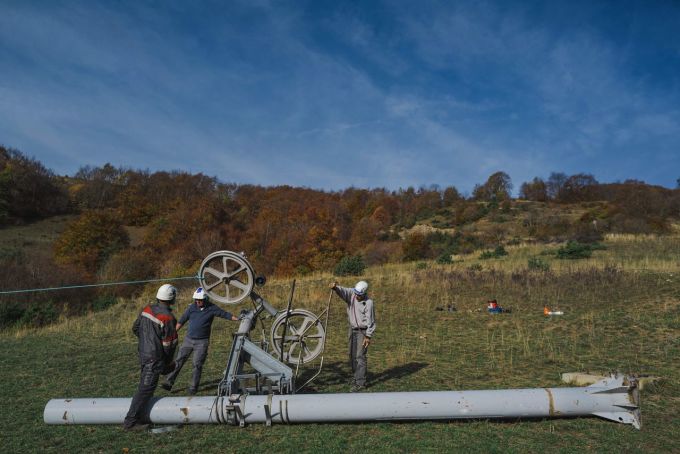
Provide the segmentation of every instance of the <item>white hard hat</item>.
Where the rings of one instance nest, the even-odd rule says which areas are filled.
[[[167,301],[171,301],[176,298],[177,290],[175,287],[169,284],[163,284],[158,290],[156,296],[157,300]]]
[[[354,288],[354,292],[357,294],[361,295],[365,294],[368,288],[368,283],[365,281],[358,281]]]
[[[193,299],[196,300],[204,300],[206,297],[205,293],[202,287],[198,287],[194,293],[193,295]]]

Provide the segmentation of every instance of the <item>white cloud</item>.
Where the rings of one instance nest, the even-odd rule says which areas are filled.
[[[193,15],[193,7],[180,3],[158,12],[147,6],[77,4],[70,8],[39,9],[31,5],[5,7],[0,17],[0,78],[0,141],[36,156],[60,172],[73,172],[78,165],[112,163],[153,169],[186,168],[232,181],[265,184],[296,184],[337,189],[349,186],[455,185],[467,191],[497,170],[506,170],[517,184],[552,170],[583,171],[605,157],[612,147],[629,149],[652,137],[665,147],[678,142],[677,92],[664,97],[650,91],[629,71],[630,55],[590,27],[554,30],[536,18],[534,11],[490,2],[443,4],[435,12],[409,4],[385,6],[386,24],[377,24],[350,8],[339,7],[314,23],[299,8],[266,1],[230,3],[228,7],[252,20],[241,24],[238,14]],[[342,52],[324,44],[326,39],[342,47]]]

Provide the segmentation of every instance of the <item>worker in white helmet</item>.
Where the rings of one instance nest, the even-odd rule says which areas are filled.
[[[133,332],[138,338],[138,351],[141,369],[140,380],[137,392],[133,396],[129,410],[125,418],[123,426],[125,430],[145,430],[148,426],[148,421],[143,419],[148,414],[145,410],[155,391],[160,375],[168,373],[174,369],[173,358],[177,343],[176,320],[172,312],[172,305],[175,301],[177,292],[176,288],[169,284],[164,284],[158,290],[156,296],[156,303],[147,305],[141,312],[133,324]]]
[[[353,288],[340,287],[335,281],[329,285],[346,304],[349,323],[349,351],[350,363],[353,373],[350,391],[355,393],[366,387],[367,363],[367,352],[376,327],[373,301],[368,296],[368,282],[359,280]]]
[[[165,382],[160,386],[170,392],[178,375],[189,356],[193,354],[193,365],[192,378],[188,390],[188,395],[193,395],[197,392],[200,382],[203,366],[207,358],[208,349],[212,323],[215,317],[218,317],[233,321],[239,320],[237,317],[211,303],[203,288],[198,287],[193,295],[193,301],[180,318],[176,325],[177,333],[187,323],[189,323],[188,333],[185,337],[176,358],[174,370],[166,376]]]

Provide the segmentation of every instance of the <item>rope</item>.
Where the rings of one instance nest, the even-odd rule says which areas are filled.
[[[94,284],[69,285],[67,286],[43,288],[12,290],[0,291],[0,294],[13,294],[34,292],[62,290],[67,289],[74,289],[96,287],[136,284],[153,282],[168,281],[192,279],[199,279],[201,276],[195,275],[193,276],[188,276],[172,278],[163,278],[143,280],[126,281],[118,282],[113,282]]]

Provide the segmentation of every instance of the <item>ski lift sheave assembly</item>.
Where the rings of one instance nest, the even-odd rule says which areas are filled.
[[[265,276],[257,276],[244,254],[227,251],[217,251],[206,257],[200,266],[198,275],[200,284],[206,291],[211,300],[226,304],[239,304],[250,296],[255,304],[263,302],[265,311],[276,317],[272,325],[270,336],[270,342],[276,356],[287,363],[297,366],[311,362],[324,352],[326,332],[326,324],[321,322],[320,317],[305,309],[293,309],[289,306],[286,311],[276,311],[253,290],[254,285],[261,287],[267,282]],[[294,291],[295,281],[291,293],[291,303]],[[329,313],[327,308],[322,315]]]
[[[294,280],[287,309],[280,312],[254,290],[255,285],[264,286],[266,278],[258,276],[244,254],[230,251],[216,251],[207,256],[200,266],[198,274],[200,284],[211,300],[228,305],[237,305],[250,297],[255,309],[241,311],[241,322],[233,341],[224,376],[218,387],[218,396],[238,394],[261,394],[265,393],[294,394],[297,390],[295,384],[301,365],[311,362],[324,353],[327,319],[324,324],[320,317],[305,309],[291,309],[296,282]],[[274,318],[268,340],[264,338],[257,344],[248,336],[264,314]],[[246,363],[250,365],[254,372],[244,373]],[[312,378],[317,377],[323,364],[322,360],[318,371]],[[254,386],[246,386],[247,382],[254,382]],[[328,315],[329,307],[323,312]]]
[[[214,396],[154,397],[145,410],[147,420],[154,424],[229,424],[243,427],[248,424],[393,421],[418,420],[551,418],[593,416],[641,427],[637,381],[635,377],[613,374],[587,387],[440,391],[303,394],[298,392],[318,376],[322,370],[328,330],[328,318],[332,292],[324,311],[318,316],[308,310],[292,308],[295,286],[294,280],[286,309],[280,312],[253,289],[264,285],[265,279],[257,275],[243,253],[222,250],[211,253],[202,261],[197,278],[212,301],[235,306],[250,298],[254,308],[241,310],[239,327],[234,336],[223,376]],[[50,399],[44,410],[44,421],[48,424],[121,424],[130,406],[131,398]],[[309,364],[320,357],[318,371],[301,386],[295,384],[300,366]],[[259,321],[263,327],[263,338],[258,343],[249,337]],[[274,319],[268,336],[261,319],[268,317]]]

